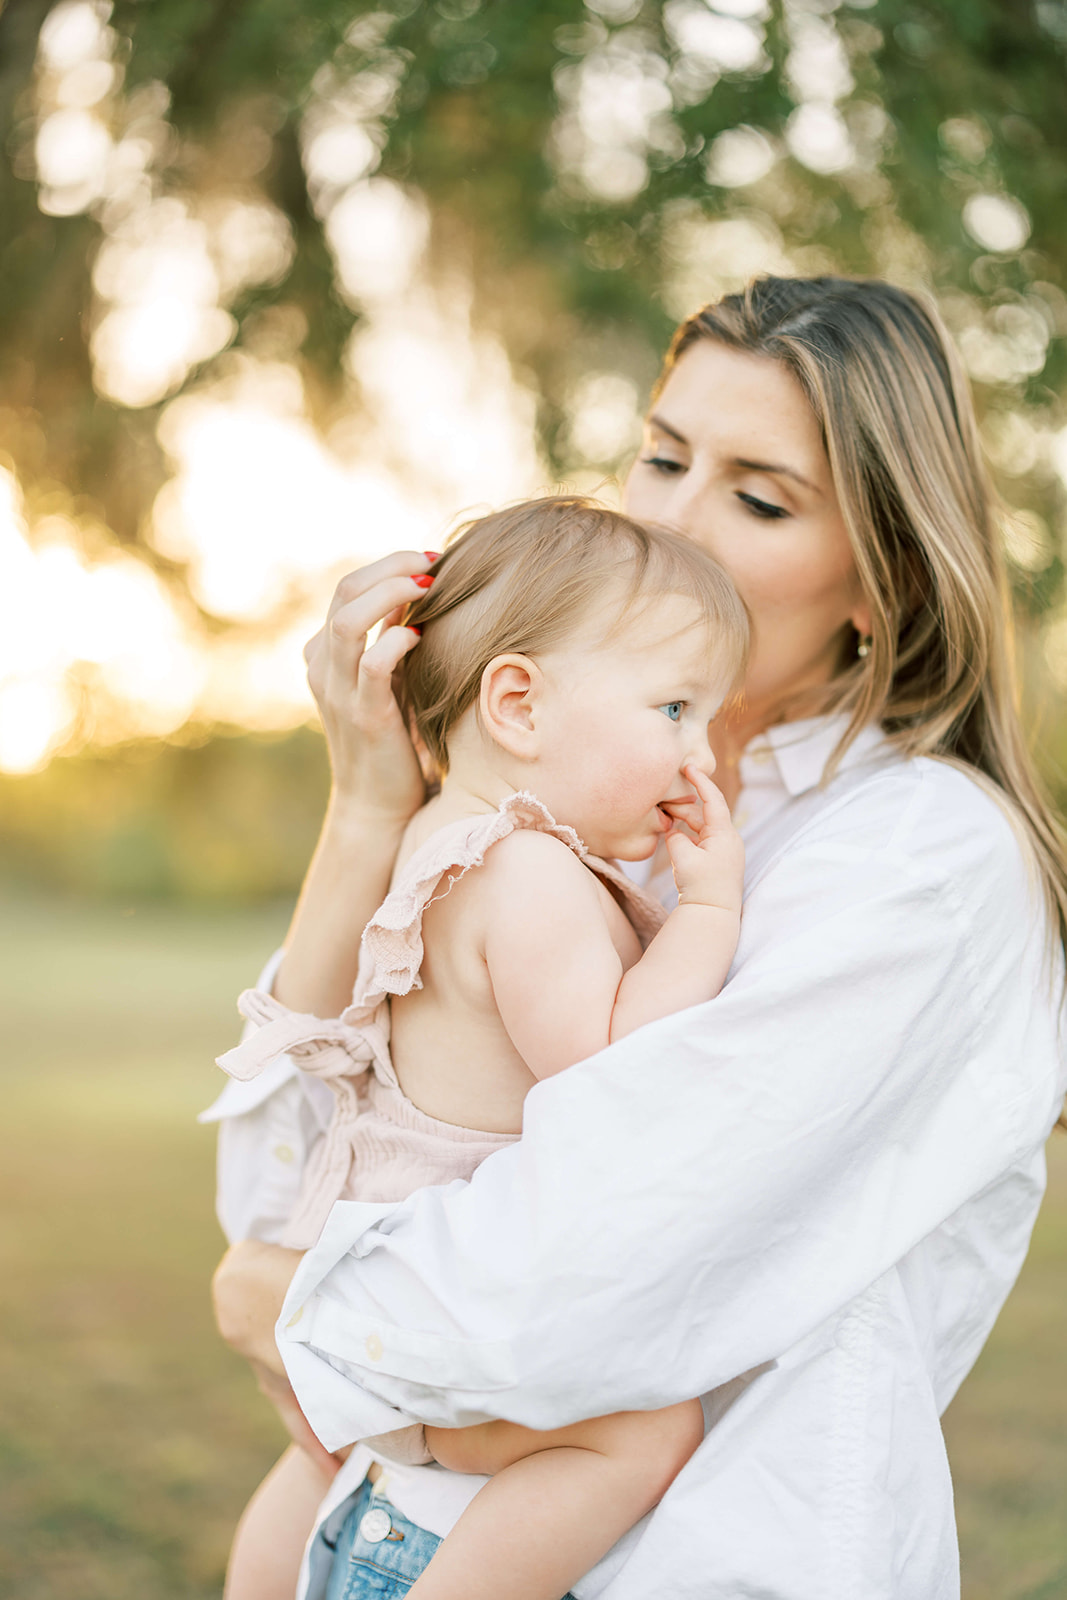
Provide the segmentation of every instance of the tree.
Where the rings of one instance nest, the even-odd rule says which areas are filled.
[[[789,270],[878,273],[935,290],[978,382],[988,442],[1011,499],[1027,513],[1012,538],[1021,603],[1039,613],[1060,593],[1063,496],[1053,441],[1061,425],[1067,325],[1067,139],[1062,112],[1067,14],[1059,0],[774,0],[588,0],[380,0],[380,4],[249,0],[225,8],[206,1],[11,0],[0,14],[0,123],[12,166],[0,176],[1,436],[35,505],[69,503],[106,538],[137,546],[178,587],[183,572],[145,541],[147,511],[167,468],[155,433],[164,401],[209,381],[228,350],[274,348],[299,365],[316,420],[324,427],[359,401],[343,359],[350,333],[374,313],[357,280],[346,282],[336,243],[338,207],[386,180],[427,210],[429,274],[469,282],[476,323],[494,330],[539,399],[539,429],[553,467],[564,473],[580,458],[571,413],[574,387],[585,367],[618,372],[645,388],[677,314],[771,255]],[[130,290],[114,283],[115,240],[135,229],[137,208],[169,199],[201,226],[218,269],[228,209],[246,206],[234,227],[260,232],[259,257],[216,274],[217,303],[202,303],[205,333],[160,385],[109,393],[99,327]]]

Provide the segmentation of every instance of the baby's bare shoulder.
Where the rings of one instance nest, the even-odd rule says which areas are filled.
[[[498,874],[546,871],[556,876],[578,880],[594,876],[572,848],[553,835],[533,828],[519,827],[493,845],[486,855],[483,867]]]
[[[597,878],[570,847],[552,835],[530,828],[518,828],[489,849],[479,875],[488,894],[557,899],[561,895],[597,900],[598,896]]]

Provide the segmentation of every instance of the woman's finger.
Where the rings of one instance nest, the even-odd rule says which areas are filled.
[[[325,689],[325,657],[327,648],[324,629],[320,629],[304,646],[303,653],[307,671],[307,680],[313,696],[317,704],[321,704]]]
[[[326,627],[332,637],[343,640],[363,637],[375,626],[393,613],[404,608],[422,595],[424,591],[410,575],[399,575],[382,581],[347,602],[332,609],[328,616]]]
[[[393,674],[406,652],[418,642],[416,630],[400,625],[405,609],[425,592],[427,584],[418,569],[431,565],[427,554],[400,552],[347,577],[338,585],[326,624],[305,646],[309,685],[318,706],[326,736],[336,795],[368,811],[398,817],[410,816],[424,797],[424,777],[393,691]],[[368,631],[381,623],[377,640],[368,647]]]
[[[428,553],[405,550],[393,552],[366,566],[345,574],[336,587],[327,616],[328,623],[336,611],[368,594],[381,583],[424,573],[431,564]]]
[[[370,590],[332,612],[324,628],[309,641],[305,648],[309,687],[321,708],[326,701],[343,701],[355,690],[368,632],[384,619],[388,627],[390,619],[401,615],[406,607],[424,591],[408,576],[401,575],[378,583]]]
[[[361,721],[378,721],[383,714],[391,715],[396,707],[393,689],[393,676],[398,665],[405,655],[419,643],[419,635],[411,628],[398,625],[384,630],[373,646],[365,651],[360,662],[356,687],[356,707]]]

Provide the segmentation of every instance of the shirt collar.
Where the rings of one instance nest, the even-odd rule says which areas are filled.
[[[753,758],[766,758],[767,753],[773,755],[782,784],[791,797],[796,797],[816,787],[821,781],[827,765],[848,725],[849,718],[844,713],[774,725],[749,743],[741,757],[742,777],[747,763]],[[846,771],[859,764],[885,743],[885,735],[878,725],[869,725],[860,731],[841,759],[839,770]]]

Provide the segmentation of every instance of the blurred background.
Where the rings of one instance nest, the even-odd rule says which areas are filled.
[[[1064,0],[359,0],[115,0],[0,0],[0,992],[8,1138],[0,1248],[8,1301],[0,1332],[5,1398],[0,1433],[0,1589],[24,1600],[218,1596],[232,1520],[281,1443],[275,1424],[210,1330],[206,1282],[220,1243],[211,1212],[211,1137],[192,1118],[218,1089],[212,1059],[235,1035],[234,997],[280,937],[319,820],[327,779],[300,656],[341,573],[395,546],[436,547],[456,515],[565,483],[614,494],[673,323],[759,271],[876,273],[935,294],[974,380],[987,448],[1004,497],[1027,720],[1050,784],[1067,801],[1067,600],[1067,5]],[[1059,1345],[1067,1292],[1067,1164],[1054,1140],[1052,1189],[1023,1281],[946,1424],[959,1495],[967,1600],[1067,1595],[1067,1408]]]

